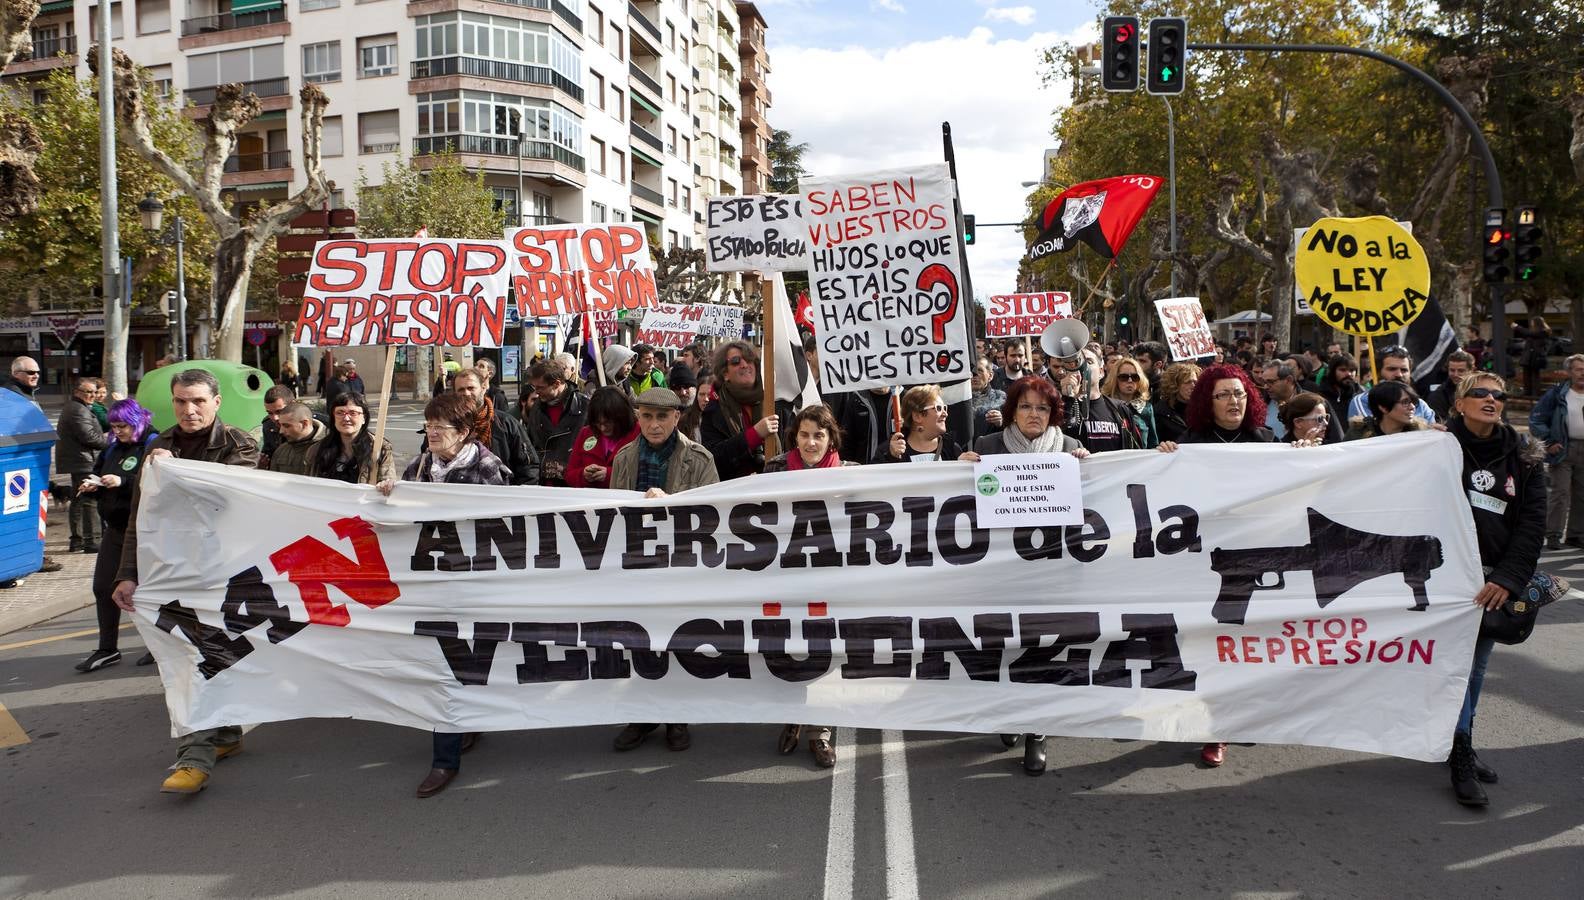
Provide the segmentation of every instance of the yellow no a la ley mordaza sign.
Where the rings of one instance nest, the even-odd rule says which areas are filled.
[[[1381,215],[1356,218],[1322,218],[1304,233],[1295,254],[1295,279],[1313,312],[1339,331],[1364,337],[1398,332],[1420,314],[1429,298],[1430,274],[1425,252],[1411,234],[1399,224]]]

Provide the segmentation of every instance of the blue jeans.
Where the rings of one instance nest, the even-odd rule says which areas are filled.
[[[1455,731],[1471,735],[1473,722],[1487,667],[1495,642],[1491,638],[1480,637],[1476,640],[1472,664],[1463,705]]]

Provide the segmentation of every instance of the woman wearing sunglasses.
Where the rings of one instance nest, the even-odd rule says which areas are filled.
[[[1150,387],[1141,364],[1132,356],[1121,356],[1108,369],[1108,373],[1101,386],[1102,394],[1117,402],[1130,416],[1141,438],[1140,450],[1156,448],[1160,440],[1155,421],[1154,410],[1150,403]]]
[[[881,450],[874,463],[949,461],[965,458],[973,462],[979,455],[970,451],[965,455],[947,428],[947,408],[937,385],[917,385],[904,392],[899,401],[901,428],[893,433],[890,440]]]
[[[1281,408],[1280,420],[1285,430],[1286,441],[1295,446],[1308,447],[1323,445],[1328,440],[1331,411],[1324,397],[1319,394],[1305,391],[1297,394]]]
[[[759,377],[759,357],[753,346],[745,341],[738,340],[725,343],[715,351],[713,370],[717,378],[717,397],[704,411],[699,429],[701,441],[714,457],[719,477],[723,481],[760,473],[765,468],[765,440],[779,432],[780,420],[773,410],[763,410],[763,384]]]
[[[1428,422],[1418,417],[1415,413],[1420,398],[1410,385],[1395,381],[1386,381],[1371,388],[1366,397],[1366,406],[1370,415],[1355,418],[1350,421],[1345,440],[1355,440],[1406,432],[1425,430],[1431,427]]]
[[[1494,373],[1478,372],[1465,377],[1459,386],[1448,431],[1458,440],[1463,456],[1462,484],[1471,506],[1485,582],[1472,601],[1487,610],[1499,608],[1512,593],[1523,591],[1533,576],[1543,544],[1546,513],[1546,489],[1543,466],[1544,449],[1530,438],[1518,434],[1505,420],[1505,381]],[[1489,802],[1481,783],[1496,783],[1498,774],[1479,760],[1472,746],[1473,722],[1494,640],[1482,635],[1476,641],[1464,703],[1455,729],[1453,747],[1448,761],[1452,786],[1459,804],[1484,807]]]

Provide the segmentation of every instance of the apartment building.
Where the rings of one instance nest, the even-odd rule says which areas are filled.
[[[771,172],[768,151],[772,131],[767,120],[771,97],[767,82],[770,70],[770,61],[766,43],[766,23],[754,3],[735,0],[736,11],[740,20],[738,49],[739,63],[739,78],[738,89],[740,104],[738,125],[741,141],[740,148],[741,182],[745,193],[765,193]]]
[[[469,169],[483,171],[506,223],[547,224],[581,221],[642,221],[666,245],[694,245],[702,227],[701,196],[706,185],[737,193],[736,140],[736,104],[710,107],[711,147],[730,147],[729,174],[711,158],[711,182],[700,182],[703,112],[696,110],[695,41],[707,36],[720,63],[735,60],[736,14],[727,0],[296,0],[128,0],[111,4],[113,39],[195,118],[203,116],[218,84],[242,82],[261,99],[264,112],[242,132],[223,176],[238,205],[281,199],[304,184],[297,91],[305,81],[317,83],[331,100],[324,123],[323,163],[343,205],[352,205],[360,174],[373,186],[381,182],[381,168],[410,156],[422,167],[447,148]],[[32,50],[7,70],[4,82],[21,87],[54,67],[71,66],[87,77],[86,53],[96,34],[98,0],[46,1],[33,28]],[[691,4],[709,6],[714,18],[706,32]],[[736,84],[735,67],[721,84]]]

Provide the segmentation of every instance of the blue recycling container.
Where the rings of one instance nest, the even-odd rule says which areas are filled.
[[[51,452],[57,438],[54,428],[42,411],[26,398],[10,390],[0,389],[0,473],[3,477],[3,504],[0,508],[0,580],[20,578],[38,571],[42,564],[44,544],[40,526],[42,495],[48,491]]]

